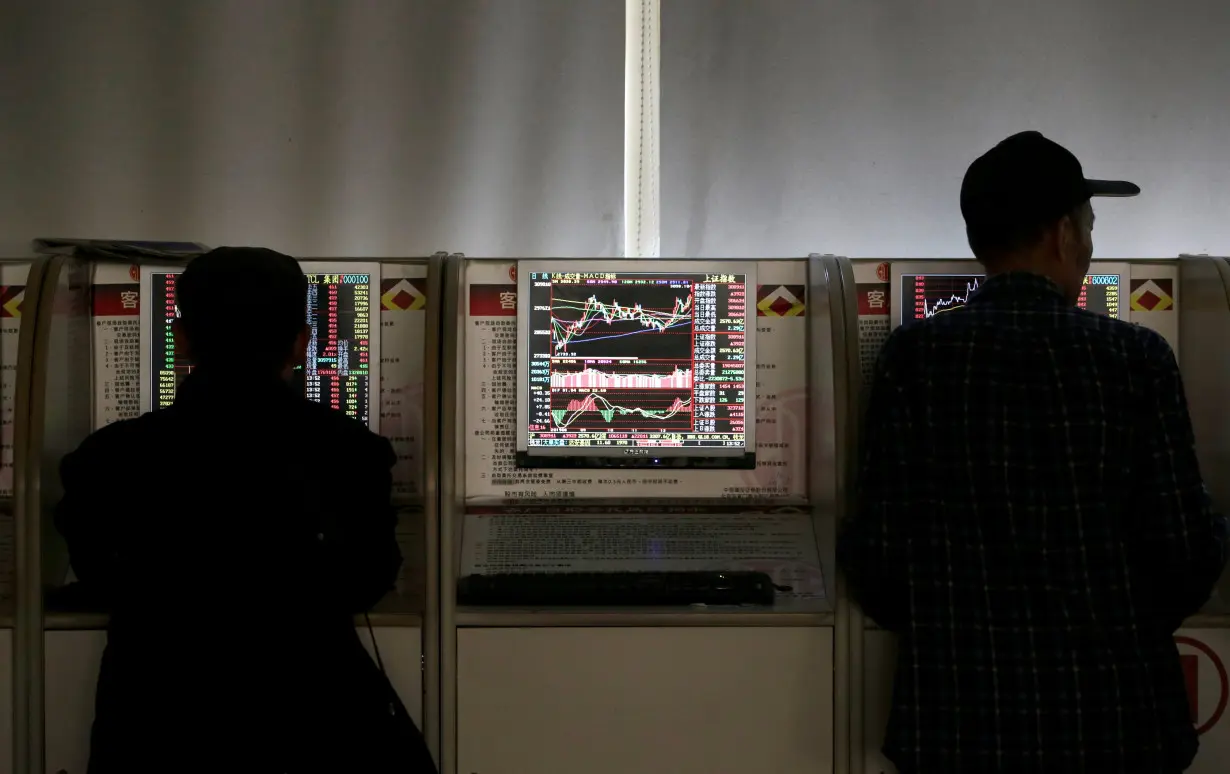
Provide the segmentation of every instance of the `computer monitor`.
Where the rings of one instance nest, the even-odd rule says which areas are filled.
[[[519,340],[517,461],[523,467],[753,467],[755,463],[755,301],[755,264],[746,263],[619,261],[580,264],[566,261],[519,262],[518,267],[518,334]]]
[[[963,307],[970,295],[980,287],[985,278],[980,265],[972,261],[910,261],[891,263],[891,305],[894,325],[925,319]],[[1126,310],[1120,306],[1120,290],[1130,276],[1127,264],[1096,262],[1091,265],[1078,301],[1078,306],[1120,319],[1127,319]]]
[[[310,330],[305,366],[294,372],[292,382],[307,397],[343,412],[379,430],[379,330],[374,313],[379,303],[380,268],[378,263],[311,263],[300,263],[309,280],[305,314]],[[142,371],[141,401],[143,410],[157,410],[171,405],[181,380],[191,371],[191,365],[175,348],[170,325],[178,315],[175,286],[182,267],[146,266],[141,273],[142,298],[151,300],[141,305]]]

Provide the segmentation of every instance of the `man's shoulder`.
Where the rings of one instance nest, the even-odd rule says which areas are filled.
[[[138,417],[111,422],[95,430],[86,437],[73,452],[65,456],[62,464],[77,469],[99,469],[111,464],[125,464],[137,450],[153,448],[161,434],[159,412],[150,412]]]
[[[146,413],[138,417],[114,422],[92,432],[71,456],[79,460],[118,459],[132,452],[157,448],[169,438],[179,438],[183,421],[192,422],[176,406]],[[293,423],[302,430],[306,430],[321,447],[336,449],[348,457],[360,456],[368,460],[390,465],[395,461],[395,455],[388,440],[372,431],[363,423],[341,412],[303,398],[296,398]]]
[[[165,418],[159,416],[160,412],[148,412],[137,417],[114,421],[94,430],[82,445],[82,449],[88,446],[113,447],[136,443],[159,432],[159,427]]]
[[[305,425],[311,428],[321,441],[339,448],[368,455],[390,465],[396,460],[388,439],[374,432],[364,423],[342,412],[305,398],[297,398],[298,410]]]
[[[1093,311],[1073,307],[1047,317],[1068,329],[1082,332],[1086,340],[1100,341],[1111,346],[1117,345],[1147,356],[1164,356],[1172,354],[1170,345],[1162,335],[1152,329]],[[924,345],[970,338],[975,330],[987,328],[988,322],[986,310],[968,308],[902,325],[891,333],[884,347],[901,350]],[[997,325],[999,321],[991,321],[991,325]]]
[[[1085,345],[1100,346],[1113,350],[1135,365],[1148,364],[1157,367],[1167,367],[1176,360],[1170,344],[1162,334],[1141,324],[1126,321],[1088,310],[1074,308],[1068,313],[1085,335],[1080,338]]]

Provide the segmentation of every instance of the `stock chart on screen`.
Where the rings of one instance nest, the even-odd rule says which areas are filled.
[[[736,456],[749,451],[747,427],[754,365],[750,360],[747,274],[740,273],[665,273],[601,271],[593,272],[530,272],[528,296],[525,450],[532,455],[647,456]]]
[[[950,312],[965,306],[970,297],[979,289],[986,278],[982,274],[920,273],[901,275],[902,322],[928,319],[937,315]],[[1120,274],[1091,274],[1086,276],[1077,303],[1079,307],[1118,318],[1120,314],[1119,300]]]

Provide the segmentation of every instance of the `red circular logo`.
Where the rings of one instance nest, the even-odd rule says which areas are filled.
[[[508,273],[510,281],[516,282],[517,276],[517,269],[515,264],[509,267]]]
[[[139,266],[134,264],[135,265],[130,265],[129,272],[130,279],[135,282],[140,282],[140,270]]]
[[[877,279],[881,282],[888,282],[890,278],[890,268],[889,263],[883,262],[876,266],[876,273]]]
[[[1224,665],[1214,650],[1204,643],[1191,637],[1175,635],[1176,644],[1193,649],[1210,662],[1216,673],[1219,694],[1210,715],[1201,723],[1201,717],[1192,717],[1193,723],[1197,725],[1197,733],[1202,735],[1215,726],[1224,714],[1230,701],[1230,678]],[[1193,704],[1193,715],[1198,715],[1199,704],[1197,696],[1192,696]],[[1199,679],[1189,678],[1189,690],[1194,688],[1198,691]]]

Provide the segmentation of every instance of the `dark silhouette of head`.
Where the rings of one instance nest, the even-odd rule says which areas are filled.
[[[1080,161],[1069,151],[1038,132],[1021,132],[1004,140],[970,164],[962,184],[960,202],[972,251],[990,273],[1026,271],[1046,276],[1056,283],[1074,305],[1092,260],[1094,215],[1090,198],[1099,196],[1126,197],[1138,195],[1140,188],[1129,182],[1086,179]]]
[[[178,279],[176,285],[176,301],[179,315],[173,326],[177,350],[183,352],[196,367],[212,371],[225,370],[248,374],[285,375],[304,361],[308,336],[306,320],[307,280],[298,263],[289,256],[264,248],[221,247],[193,259]]]

